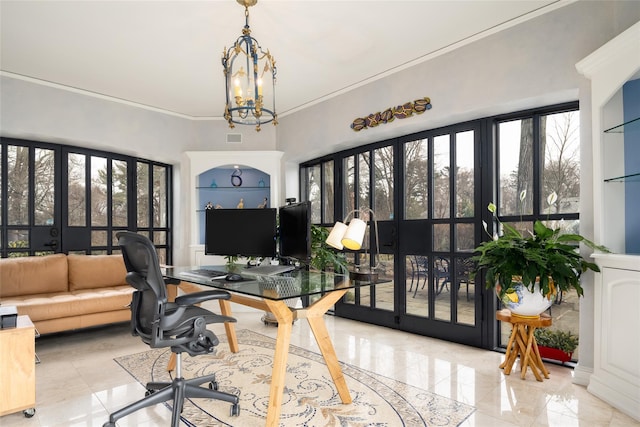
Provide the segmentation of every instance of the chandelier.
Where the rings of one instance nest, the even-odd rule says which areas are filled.
[[[234,124],[255,125],[256,131],[260,131],[261,124],[270,123],[277,124],[277,115],[275,109],[275,94],[276,72],[275,61],[268,49],[264,51],[256,39],[252,37],[249,25],[249,7],[255,5],[258,0],[235,0],[241,5],[245,7],[245,24],[242,34],[228,50],[224,48],[222,59],[223,71],[225,76],[226,96],[226,101],[224,117],[228,121],[230,128],[235,128]]]

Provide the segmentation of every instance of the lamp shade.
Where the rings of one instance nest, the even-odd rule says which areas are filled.
[[[366,222],[358,218],[354,218],[349,224],[348,228],[347,228],[341,241],[342,245],[348,249],[353,250],[358,250],[362,247],[362,243],[365,235],[366,227]]]
[[[326,243],[330,246],[335,248],[339,250],[343,250],[343,245],[341,242],[344,235],[348,227],[344,223],[337,221],[334,226],[326,240]]]

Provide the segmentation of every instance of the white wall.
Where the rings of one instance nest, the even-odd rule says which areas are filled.
[[[279,150],[285,152],[285,160],[294,161],[307,160],[342,149],[427,129],[435,128],[491,115],[579,99],[578,91],[584,79],[575,69],[575,64],[591,52],[640,19],[640,2],[603,2],[579,1],[450,52],[327,101],[281,118],[277,138]],[[352,120],[429,95],[433,105],[432,109],[420,115],[356,132],[350,129]]]

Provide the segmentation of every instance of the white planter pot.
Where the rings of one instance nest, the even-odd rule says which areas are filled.
[[[510,310],[512,314],[524,317],[537,317],[551,306],[555,302],[556,294],[554,293],[548,297],[543,295],[540,290],[538,281],[535,283],[532,292],[520,282],[512,283],[510,288],[501,295],[501,289],[500,285],[496,285],[496,292],[504,307]]]

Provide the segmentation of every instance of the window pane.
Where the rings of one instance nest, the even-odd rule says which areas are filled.
[[[393,196],[394,186],[394,164],[393,147],[389,146],[374,151],[375,167],[374,185],[375,191],[375,205],[374,209],[377,220],[394,219],[394,200]]]
[[[435,257],[433,265],[434,290],[435,294],[435,318],[440,320],[451,321],[451,291],[452,289],[450,271],[450,258],[444,257]]]
[[[434,155],[433,176],[434,218],[450,218],[450,156],[450,135],[442,135],[434,138]]]
[[[542,139],[543,163],[541,170],[542,189],[540,196],[541,213],[546,214],[579,212],[580,170],[580,154],[579,111],[571,111],[541,117],[540,123]],[[546,199],[553,192],[557,193],[557,201],[553,206],[549,206]]]
[[[456,287],[458,292],[457,299],[457,323],[471,325],[475,325],[476,313],[476,305],[474,301],[475,287],[475,281],[473,275],[474,266],[470,258],[456,258]]]
[[[140,227],[145,228],[149,227],[150,204],[149,187],[150,165],[142,162],[138,162],[136,167],[137,173],[136,182],[137,190],[137,226]]]
[[[311,203],[311,222],[317,224],[321,223],[321,193],[320,189],[321,177],[321,170],[320,165],[315,165],[307,169],[308,179],[309,184],[308,191],[308,199]]]
[[[127,162],[115,160],[112,163],[112,226],[122,226],[126,227],[128,223],[127,210],[127,196],[128,198],[127,186],[128,182],[127,177]]]
[[[166,236],[166,232],[156,231],[155,231],[153,235],[154,236],[153,241],[154,245],[166,245],[167,243]]]
[[[90,166],[91,164],[91,225],[96,226],[107,226],[107,215],[107,158],[92,156]]]
[[[424,140],[412,141],[404,144],[405,182],[405,219],[428,219],[428,140]]]
[[[359,166],[358,185],[358,207],[363,207],[370,208],[370,161],[371,161],[369,151],[358,155]]]
[[[474,131],[456,133],[456,166],[455,170],[456,174],[456,217],[463,217],[470,218],[474,216],[474,195],[475,191],[474,168]]]
[[[408,255],[405,260],[407,275],[406,279],[408,290],[407,295],[406,310],[407,314],[411,314],[417,316],[428,317],[428,289],[430,265],[430,257],[414,255]]]
[[[441,252],[448,251],[450,250],[450,224],[433,224],[433,250]]]
[[[343,217],[355,208],[355,161],[353,156],[344,159],[344,170],[346,175],[344,180],[345,186],[343,190],[344,208]]]
[[[167,227],[167,208],[168,206],[166,182],[166,171],[165,167],[159,166],[153,166],[153,227]]]
[[[456,251],[471,251],[475,248],[474,231],[474,224],[455,224]]]
[[[524,215],[533,214],[533,119],[526,119],[499,123],[498,131],[499,143],[499,186],[499,211],[501,215]],[[525,196],[520,202],[521,193]]]
[[[10,145],[7,150],[8,158],[7,173],[8,171],[7,194],[7,207],[8,213],[7,224],[12,225],[29,225],[29,213],[30,209],[29,202],[29,149],[26,147],[14,146]]]
[[[34,176],[35,180],[34,191],[34,217],[35,225],[54,225],[55,190],[55,175],[54,171],[55,163],[54,151],[45,149],[35,148]]]
[[[91,233],[91,245],[92,247],[101,246],[99,247],[107,246],[107,231],[105,230],[92,230]],[[94,253],[94,251],[91,252]]]
[[[8,248],[12,249],[23,248],[29,248],[29,230],[19,229],[8,229]]]
[[[323,221],[326,223],[334,223],[334,161],[328,161],[323,164],[324,170],[324,193],[323,191],[324,210]]]
[[[79,154],[69,153],[67,166],[68,172],[68,226],[86,226],[86,156]]]

